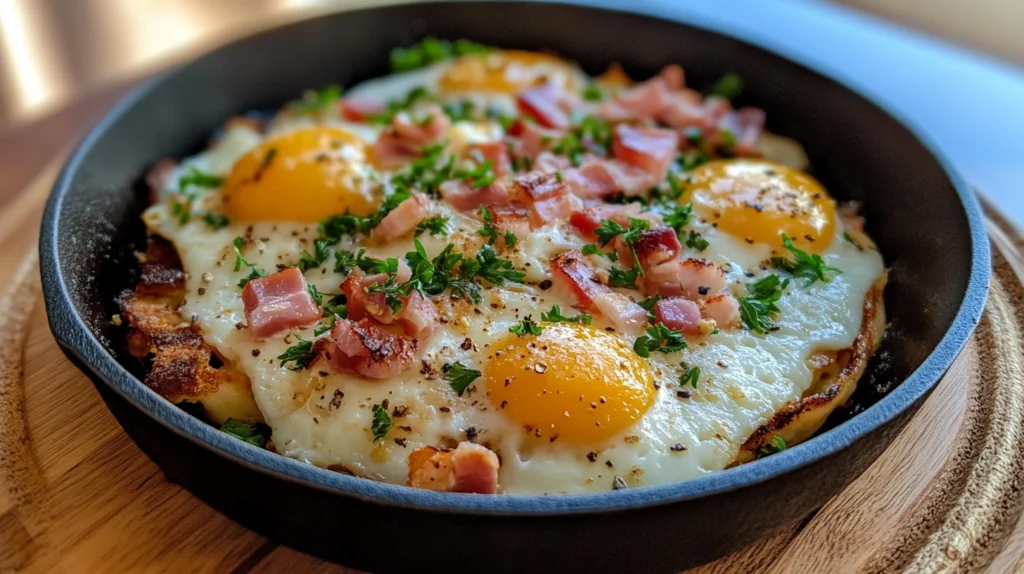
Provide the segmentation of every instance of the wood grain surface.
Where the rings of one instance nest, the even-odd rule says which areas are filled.
[[[121,430],[86,377],[69,364],[50,335],[38,291],[38,273],[33,256],[39,216],[56,167],[52,166],[0,213],[0,276],[13,278],[0,306],[0,481],[0,572],[346,572],[338,567],[278,545],[230,521],[167,480]],[[1018,524],[1024,469],[1024,393],[1020,329],[1024,322],[1024,253],[1019,234],[993,214],[992,238],[997,250],[992,300],[976,335],[913,420],[887,451],[859,478],[817,512],[778,535],[693,571],[701,573],[751,572],[1012,571],[1024,567],[1024,524]]]

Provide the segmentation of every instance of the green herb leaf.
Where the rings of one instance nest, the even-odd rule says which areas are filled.
[[[784,451],[787,447],[785,440],[781,437],[777,435],[773,435],[771,441],[762,446],[759,452],[760,456],[767,456]]]
[[[542,328],[529,317],[525,317],[521,322],[514,325],[509,328],[509,332],[513,333],[521,337],[528,334],[538,336],[542,333]]]
[[[465,391],[475,380],[481,376],[481,371],[470,369],[458,362],[450,365],[446,365],[443,371],[443,376],[449,383],[452,389],[461,397]]]
[[[392,72],[402,72],[412,70],[426,66],[438,61],[459,55],[491,52],[494,48],[463,39],[458,40],[453,44],[446,40],[441,40],[428,36],[418,43],[405,48],[394,48],[390,54],[390,64]]]
[[[282,367],[286,367],[288,362],[294,362],[293,370],[300,370],[306,367],[312,359],[312,350],[313,342],[304,339],[296,333],[294,336],[298,342],[286,349],[286,351],[277,357]]]
[[[705,95],[709,96],[712,95],[719,96],[731,100],[739,96],[742,92],[744,88],[744,82],[741,77],[731,72],[726,74],[705,91]]]
[[[392,426],[392,421],[388,409],[386,400],[381,404],[376,404],[372,405],[372,412],[371,431],[374,442],[385,438]]]
[[[550,311],[546,313],[542,312],[541,317],[542,321],[551,322],[579,323],[587,325],[591,325],[592,321],[591,315],[583,313],[578,314],[574,316],[566,316],[562,314],[559,305],[553,305]]]
[[[605,96],[603,91],[595,84],[589,84],[583,89],[582,95],[585,100],[592,101],[599,101],[603,100]]]
[[[493,170],[493,161],[488,158],[471,170],[461,170],[456,172],[455,176],[463,180],[474,189],[479,189],[491,184],[495,181],[496,175]]]
[[[776,303],[781,299],[783,291],[789,284],[789,279],[782,281],[777,274],[770,274],[754,282],[747,284],[747,288],[750,295],[738,298],[741,317],[747,328],[755,332],[766,334],[775,326],[771,316],[780,310]]]
[[[253,445],[261,448],[265,447],[267,441],[270,435],[270,429],[267,425],[260,423],[250,423],[240,420],[232,418],[228,418],[220,427],[221,431],[236,438]]]
[[[679,383],[680,386],[690,385],[695,389],[697,388],[699,379],[701,372],[700,368],[695,366],[689,366],[684,362],[680,365],[686,371],[680,376]]]
[[[335,264],[333,269],[335,273],[347,275],[355,265],[356,261],[356,257],[353,252],[339,249],[334,251],[335,257]]]
[[[201,215],[203,220],[212,230],[218,230],[228,225],[229,221],[227,217],[221,214],[210,212],[206,212]]]
[[[646,358],[653,352],[669,353],[683,350],[687,347],[687,343],[682,333],[678,330],[669,328],[661,323],[648,327],[646,335],[637,338],[634,344],[634,351],[640,356]]]
[[[699,252],[705,250],[710,245],[708,241],[704,239],[702,235],[690,229],[685,244],[686,246]]]
[[[503,286],[505,282],[522,283],[525,279],[525,273],[514,268],[511,261],[498,257],[493,247],[489,245],[483,245],[475,258],[480,267],[475,271],[475,275],[497,286]]]
[[[688,203],[684,205],[674,204],[667,206],[667,211],[662,215],[666,225],[670,227],[680,234],[683,227],[690,223],[692,216],[692,204]]]
[[[251,280],[268,276],[266,272],[248,261],[241,255],[241,250],[245,245],[245,240],[241,237],[236,237],[232,244],[236,254],[235,264],[233,270],[237,272],[244,266],[249,267],[250,271],[249,275],[241,279],[238,284],[239,287],[243,287]]]
[[[319,268],[323,263],[327,261],[330,256],[330,251],[328,247],[328,240],[324,239],[314,239],[314,253],[303,252],[298,262],[297,267],[303,272],[313,269]]]
[[[640,267],[634,267],[628,270],[622,270],[612,267],[609,271],[609,286],[617,288],[637,289],[636,283],[637,279],[641,274]]]
[[[307,290],[314,302],[318,307],[322,305],[322,294],[318,290],[315,284],[311,283],[307,285]]]
[[[782,234],[784,248],[793,253],[794,259],[789,259],[782,257],[771,257],[771,263],[773,267],[784,270],[795,276],[804,280],[804,287],[811,285],[816,281],[829,282],[831,278],[827,275],[829,272],[842,273],[838,268],[826,265],[819,254],[810,254],[796,247],[787,235]]]
[[[417,237],[426,231],[435,236],[439,235],[446,236],[449,234],[447,226],[451,218],[443,216],[434,216],[423,220],[416,226],[415,233]]]
[[[216,188],[222,185],[224,181],[223,177],[201,171],[194,167],[190,167],[189,171],[184,175],[180,177],[178,182],[179,190],[184,191],[187,187],[192,186],[204,188]]]
[[[292,102],[293,108],[302,113],[312,113],[322,111],[341,98],[343,91],[342,86],[335,84],[330,84],[319,89],[307,91],[299,100]]]

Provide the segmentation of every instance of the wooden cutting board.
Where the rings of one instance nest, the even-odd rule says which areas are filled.
[[[121,430],[87,379],[67,361],[50,335],[39,295],[38,270],[34,254],[40,214],[57,166],[52,166],[0,214],[0,276],[11,277],[0,310],[0,572],[114,572],[137,571],[242,572],[342,572],[346,570],[281,546],[227,519],[166,479]],[[1024,524],[1018,525],[1024,489],[1024,304],[1024,245],[1020,233],[989,207],[990,233],[995,249],[992,296],[976,335],[903,433],[867,471],[821,509],[780,534],[692,572],[844,572],[1012,570],[1024,567]]]

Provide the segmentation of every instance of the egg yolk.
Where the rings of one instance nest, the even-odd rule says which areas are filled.
[[[358,171],[367,162],[367,145],[357,136],[345,130],[328,127],[314,127],[294,131],[264,142],[238,160],[224,184],[224,212],[230,219],[244,221],[286,221],[309,222],[319,221],[331,215],[348,212],[365,216],[375,210],[372,195]]]
[[[442,92],[484,91],[516,94],[543,80],[551,81],[571,91],[578,88],[575,70],[570,64],[552,55],[526,51],[510,50],[480,54],[471,54],[460,56],[444,73],[439,80],[439,87]]]
[[[523,427],[529,436],[575,443],[592,443],[608,439],[639,421],[656,399],[653,376],[648,367],[628,345],[609,334],[590,326],[562,324],[544,324],[542,335],[510,336],[496,344],[483,373],[487,398],[499,412]]]
[[[833,237],[835,229],[835,203],[819,182],[807,174],[780,164],[765,161],[736,159],[713,161],[697,168],[690,174],[692,183],[683,201],[692,201],[695,211],[703,218],[715,224],[718,229],[735,237],[776,247],[782,245],[781,234],[786,234],[802,249],[818,253],[827,248]]]

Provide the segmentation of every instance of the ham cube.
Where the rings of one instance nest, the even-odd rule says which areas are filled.
[[[320,318],[321,310],[314,302],[307,289],[307,285],[301,272],[295,267],[291,267],[267,277],[254,279],[246,283],[242,293],[248,327],[253,340],[264,340],[278,333],[289,329],[307,326]]]

